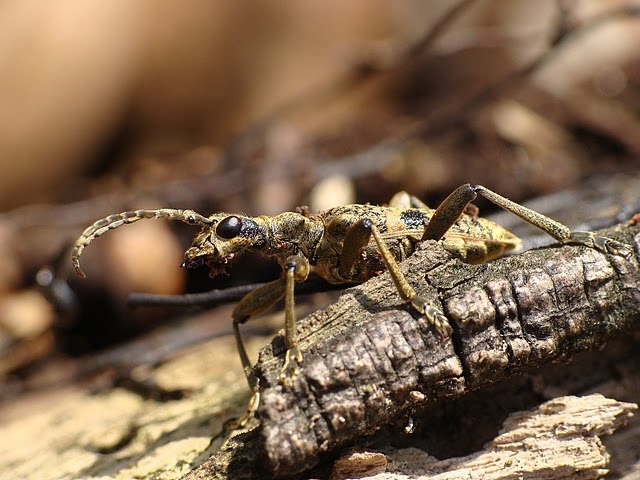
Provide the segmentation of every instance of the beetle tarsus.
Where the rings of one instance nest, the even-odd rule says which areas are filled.
[[[432,324],[441,337],[446,338],[451,337],[453,330],[448,320],[441,310],[430,302],[425,298],[420,296],[415,296],[411,301],[411,305],[420,313],[426,317],[428,321]]]
[[[302,355],[297,346],[292,346],[286,351],[284,363],[281,370],[280,377],[280,382],[286,386],[291,386],[300,372],[300,365],[302,362]]]

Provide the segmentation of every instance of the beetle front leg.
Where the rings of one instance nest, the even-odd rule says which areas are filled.
[[[233,329],[244,372],[250,387],[254,393],[258,391],[257,380],[253,373],[252,365],[245,348],[239,329],[239,325],[244,323],[254,316],[264,311],[284,296],[285,300],[285,340],[286,352],[280,378],[283,383],[288,383],[292,381],[299,371],[299,365],[302,361],[302,356],[299,350],[296,331],[294,286],[296,282],[302,282],[307,279],[309,272],[309,263],[307,259],[299,255],[292,255],[287,260],[284,267],[284,273],[282,277],[272,282],[266,284],[249,293],[238,303],[233,312]]]
[[[302,355],[298,347],[298,343],[296,330],[295,307],[295,296],[294,291],[295,283],[305,281],[309,273],[309,262],[305,257],[298,255],[292,255],[287,260],[285,267],[285,341],[286,351],[284,363],[281,371],[280,380],[283,384],[291,384],[299,372],[299,366],[302,361]]]

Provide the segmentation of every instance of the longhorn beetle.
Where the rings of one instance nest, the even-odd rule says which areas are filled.
[[[417,243],[423,240],[440,240],[444,248],[461,260],[470,263],[484,263],[520,246],[520,241],[515,235],[491,221],[464,212],[467,205],[480,194],[498,206],[513,213],[561,242],[585,245],[605,253],[627,256],[631,254],[630,246],[589,232],[571,232],[568,227],[539,213],[518,204],[482,186],[465,184],[453,191],[435,211],[404,191],[395,195],[388,206],[354,204],[332,208],[312,216],[300,213],[286,212],[272,217],[266,216],[250,217],[236,214],[218,213],[206,217],[191,210],[167,209],[129,211],[109,216],[96,222],[85,230],[76,242],[72,252],[72,262],[77,273],[84,278],[79,262],[83,250],[95,239],[108,231],[145,218],[164,218],[202,227],[187,251],[182,266],[190,268],[205,263],[210,269],[211,278],[227,270],[232,260],[246,250],[258,251],[276,258],[284,271],[281,277],[252,291],[241,300],[233,311],[233,328],[243,368],[251,389],[257,393],[258,387],[238,326],[266,309],[284,296],[285,336],[286,354],[280,378],[282,382],[291,382],[298,372],[302,357],[297,345],[294,310],[294,283],[306,281],[311,265],[320,277],[333,284],[361,283],[385,270],[389,271],[400,297],[428,320],[441,336],[449,336],[452,330],[446,318],[439,308],[417,294],[401,272],[397,264],[412,254]]]

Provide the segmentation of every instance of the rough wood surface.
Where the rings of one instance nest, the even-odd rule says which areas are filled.
[[[19,401],[0,410],[0,480],[114,479],[123,480],[156,478],[170,480],[179,479],[210,457],[220,444],[210,441],[229,418],[243,414],[249,397],[241,369],[237,368],[238,362],[233,340],[223,337],[188,349],[154,369],[151,377],[160,387],[168,390],[181,389],[190,392],[180,401],[163,401],[147,398],[128,390],[107,385],[99,386],[83,384],[56,388],[21,396]],[[265,338],[255,338],[249,345],[252,354]]]
[[[606,474],[609,456],[600,438],[623,426],[638,407],[633,404],[618,402],[597,394],[583,397],[559,397],[543,404],[534,410],[514,413],[505,422],[501,433],[485,446],[481,451],[465,457],[452,458],[440,461],[415,448],[392,451],[387,454],[389,472],[368,477],[372,480],[403,480],[411,478],[427,478],[441,480],[455,480],[463,478],[481,478],[485,480],[520,480],[524,479],[551,480],[557,479],[594,480]]]

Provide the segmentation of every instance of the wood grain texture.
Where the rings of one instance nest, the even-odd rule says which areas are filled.
[[[462,478],[481,478],[485,480],[516,480],[520,479],[543,480],[563,480],[569,478],[576,480],[595,480],[607,474],[608,454],[600,438],[625,425],[638,406],[616,401],[597,394],[582,397],[568,396],[555,398],[532,410],[515,412],[504,422],[502,432],[480,451],[467,456],[439,460],[415,448],[403,449],[389,453],[388,460],[392,471],[369,476],[370,480],[403,480],[409,478],[427,478],[435,480],[454,480]]]

